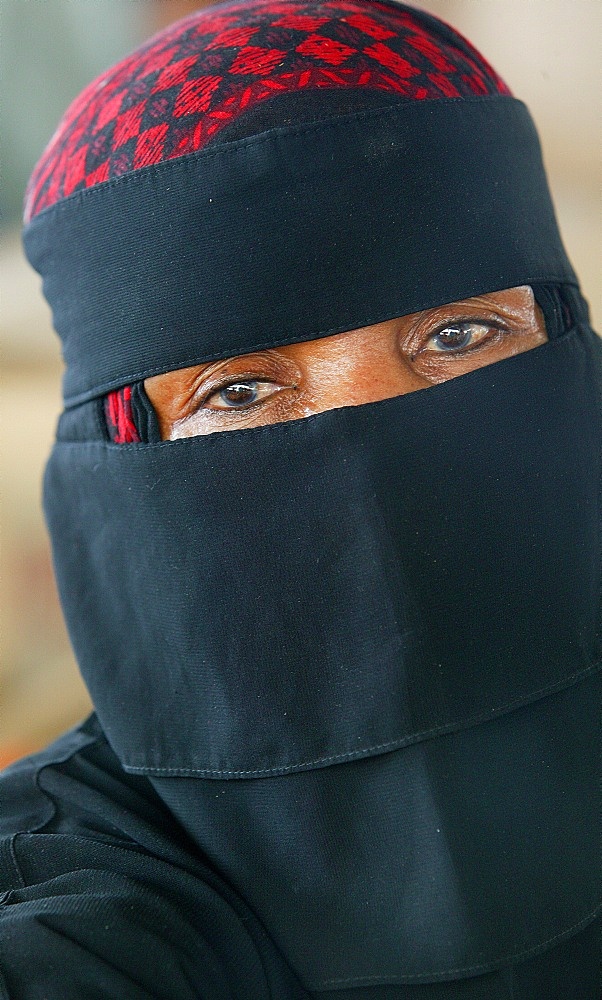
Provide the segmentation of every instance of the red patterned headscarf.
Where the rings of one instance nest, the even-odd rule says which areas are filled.
[[[79,189],[105,183],[125,173],[195,152],[215,141],[228,125],[256,106],[284,93],[337,88],[387,91],[402,99],[417,100],[509,93],[508,88],[473,46],[454,30],[426,14],[395,3],[372,0],[290,0],[283,2],[248,0],[207,8],[170,26],[89,85],[71,105],[30,179],[26,197],[25,221]]]

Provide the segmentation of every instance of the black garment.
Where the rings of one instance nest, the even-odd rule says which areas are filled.
[[[108,746],[95,716],[43,752],[15,765],[1,776],[0,866],[0,998],[8,1000],[208,1000],[416,1000],[598,1000],[600,921],[590,922],[560,942],[550,942],[545,951],[492,973],[439,984],[378,986],[310,992],[303,989],[275,945],[248,906],[199,851],[166,808],[147,778],[127,775]],[[588,683],[583,684],[584,697],[589,697]],[[214,785],[217,797],[224,792]]]
[[[25,236],[29,257],[41,271],[65,346],[67,407],[46,473],[45,500],[59,586],[72,641],[106,738],[40,775],[64,805],[34,822],[41,835],[18,837],[15,851],[29,883],[59,878],[57,890],[78,915],[55,930],[47,961],[56,973],[56,940],[81,939],[65,975],[95,978],[98,998],[124,993],[118,970],[151,996],[182,996],[418,1000],[597,1000],[600,812],[599,787],[602,345],[592,332],[558,234],[534,129],[523,106],[506,97],[366,111],[268,131],[78,193],[34,217]],[[344,331],[501,288],[562,284],[563,295],[541,296],[556,318],[547,344],[418,393],[284,423],[195,439],[115,445],[96,432],[102,394],[167,369]],[[14,947],[1,957],[16,1000],[36,1000]],[[43,954],[36,914],[31,931],[14,934],[16,947]],[[131,883],[150,900],[138,919]],[[98,781],[109,790],[90,816]],[[72,886],[91,867],[95,879]],[[49,837],[40,824],[60,824]]]
[[[601,344],[583,322],[537,349],[422,392],[285,424],[179,442],[121,447],[99,441],[59,443],[47,471],[46,498],[62,595],[78,656],[119,762],[98,730],[89,751],[58,744],[69,760],[41,771],[28,795],[17,778],[17,817],[6,816],[8,835],[35,828],[40,834],[17,836],[14,854],[34,897],[52,882],[53,901],[18,907],[20,877],[6,900],[3,969],[16,1000],[35,1000],[25,956],[48,949],[49,989],[80,991],[56,974],[57,941],[79,940],[67,975],[94,978],[98,997],[119,995],[115,967],[152,996],[258,996],[405,997],[544,996],[594,1000],[600,941],[592,923],[599,909],[599,521]],[[145,497],[147,538],[159,543],[163,575],[153,574],[157,556],[131,531],[140,497]],[[221,527],[250,520],[235,550]],[[125,639],[133,626],[134,590],[145,617],[134,642]],[[131,893],[152,916],[142,927],[135,917]],[[226,462],[246,473],[234,490]],[[42,789],[59,804],[39,813]],[[92,526],[110,521],[111,534],[94,535]],[[158,986],[176,967],[181,983]],[[47,915],[57,906],[74,917]]]

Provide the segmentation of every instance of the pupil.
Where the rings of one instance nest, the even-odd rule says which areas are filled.
[[[471,338],[471,334],[468,325],[458,325],[456,326],[451,326],[441,331],[437,336],[441,348],[449,350],[461,348],[467,345]]]
[[[257,396],[257,391],[253,383],[236,383],[223,388],[220,392],[220,399],[229,406],[241,406],[248,405],[254,402]]]

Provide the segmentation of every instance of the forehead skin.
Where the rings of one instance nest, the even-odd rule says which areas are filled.
[[[424,389],[538,346],[547,340],[543,316],[528,285],[475,297],[327,337],[185,368],[149,378],[145,381],[146,392],[157,413],[162,439],[175,439],[297,419],[338,407],[368,403]]]

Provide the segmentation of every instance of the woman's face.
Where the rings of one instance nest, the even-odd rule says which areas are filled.
[[[368,403],[424,389],[538,346],[547,340],[542,314],[528,285],[483,295],[316,340],[284,346],[176,370],[144,380],[146,391],[157,413],[163,440],[174,439],[288,421],[338,407]]]

